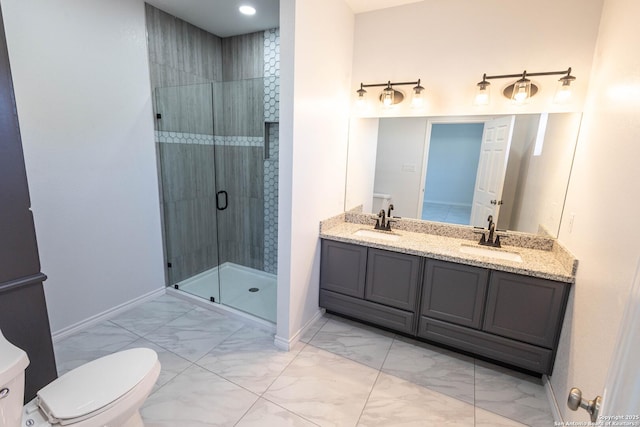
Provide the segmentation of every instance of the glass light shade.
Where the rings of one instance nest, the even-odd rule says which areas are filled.
[[[479,106],[485,106],[489,104],[490,98],[490,83],[485,81],[484,81],[477,84],[477,90],[476,95],[474,101],[474,105]]]
[[[360,108],[361,108],[365,107],[367,103],[367,99],[366,97],[367,91],[365,90],[361,87],[357,92],[356,105]]]
[[[413,94],[411,103],[411,107],[414,108],[422,108],[424,105],[424,97],[423,93],[424,91],[424,87],[420,86],[419,82],[418,85],[413,88]]]
[[[530,97],[531,89],[531,81],[525,78],[523,78],[514,83],[514,86],[511,98],[513,102],[518,104],[522,104],[528,101]]]
[[[556,91],[554,98],[554,103],[560,104],[567,103],[571,99],[572,93],[571,82],[575,79],[571,76],[567,76],[559,79]]]
[[[382,102],[385,107],[391,107],[394,103],[394,101],[395,91],[389,86],[383,90],[382,97]]]

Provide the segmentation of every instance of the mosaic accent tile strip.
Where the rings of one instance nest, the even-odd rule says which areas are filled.
[[[264,270],[269,273],[276,274],[277,270],[278,238],[278,224],[276,218],[278,218],[278,181],[279,147],[279,128],[277,124],[273,124],[269,126],[269,158],[264,160]]]
[[[264,31],[264,122],[271,122],[268,128],[269,136],[269,156],[264,162],[264,270],[269,273],[277,274],[278,235],[278,225],[274,218],[278,218],[278,184],[279,142],[279,127],[277,123],[279,119],[279,103],[280,87],[279,83],[280,69],[280,32],[278,28]]]
[[[280,87],[279,83],[280,69],[280,33],[279,28],[267,30],[264,33],[264,113],[266,122],[277,122],[279,119],[279,103]]]
[[[177,132],[155,131],[156,135],[156,141],[163,143],[189,144],[212,145],[237,146],[256,147],[260,147],[264,145],[264,138],[260,137],[244,136],[215,136],[211,135]]]

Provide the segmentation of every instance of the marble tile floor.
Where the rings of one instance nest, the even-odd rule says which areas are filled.
[[[553,426],[553,420],[543,387],[539,379],[328,314],[324,316],[307,331],[292,351],[283,353],[274,347],[272,333],[229,315],[208,310],[167,294],[54,343],[59,374],[89,361],[118,350],[142,346],[150,347],[158,353],[162,366],[162,371],[155,387],[141,411],[147,427],[254,426],[463,426],[497,427],[502,426]]]
[[[423,209],[421,219],[425,220],[448,223],[466,225],[470,224],[471,207],[464,206],[450,205],[437,203],[423,202]]]

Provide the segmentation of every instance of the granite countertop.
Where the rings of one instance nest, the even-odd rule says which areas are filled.
[[[398,240],[392,241],[366,236],[358,236],[354,234],[359,230],[368,230],[375,231],[372,226],[356,223],[340,221],[334,221],[321,227],[320,238],[356,244],[392,251],[497,270],[569,283],[575,283],[575,271],[577,267],[577,261],[564,259],[558,256],[558,250],[545,250],[503,245],[498,251],[515,252],[521,256],[522,262],[512,261],[461,252],[461,246],[481,247],[474,241],[468,239],[452,237],[395,229],[389,232],[379,232],[399,236]]]

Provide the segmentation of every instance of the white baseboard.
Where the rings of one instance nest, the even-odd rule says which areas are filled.
[[[300,339],[308,329],[324,315],[326,311],[324,308],[319,308],[315,314],[294,336],[289,339],[276,335],[274,338],[274,344],[278,349],[286,351],[290,351]]]
[[[559,408],[557,399],[549,378],[548,375],[543,375],[542,380],[545,390],[550,408],[554,419],[555,425],[565,425]]]
[[[163,287],[114,307],[69,326],[61,329],[52,333],[52,339],[54,343],[68,336],[81,331],[101,322],[113,317],[136,306],[165,294],[167,288]]]

